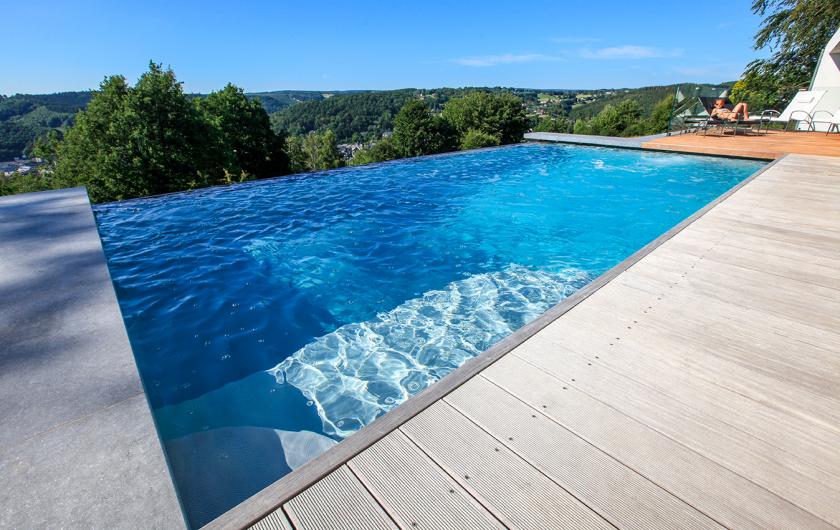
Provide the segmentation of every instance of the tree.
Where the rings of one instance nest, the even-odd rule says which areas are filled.
[[[74,125],[57,148],[56,177],[70,185],[86,184],[92,199],[96,202],[158,194],[204,186],[217,182],[223,173],[216,153],[208,145],[207,138],[214,138],[215,132],[185,95],[172,69],[163,70],[160,64],[150,63],[149,71],[143,74],[132,89],[122,76],[113,76],[106,79],[85,110],[79,112]]]
[[[404,156],[417,156],[454,150],[454,135],[448,124],[439,117],[433,115],[427,105],[421,100],[413,100],[406,103],[400,110],[394,120],[393,143]]]
[[[471,130],[476,130],[497,137],[502,145],[521,141],[524,134],[528,128],[528,121],[525,107],[521,99],[514,95],[506,92],[492,93],[480,91],[473,91],[462,97],[449,100],[442,111],[443,118],[451,124],[461,138]]]
[[[763,110],[784,106],[789,99],[788,90],[782,88],[780,82],[774,75],[760,67],[744,73],[743,77],[734,84],[730,96],[731,100],[735,102],[748,102],[751,109],[759,112]]]
[[[58,155],[57,150],[60,143],[63,139],[63,133],[59,130],[55,129],[50,131],[45,135],[36,138],[31,151],[31,156],[43,159],[49,165],[54,164]]]
[[[654,108],[644,124],[641,134],[656,134],[664,132],[668,129],[669,123],[674,102],[674,95],[669,95],[661,100]]]
[[[369,147],[360,149],[355,152],[350,163],[352,165],[359,165],[385,161],[402,158],[403,154],[391,137],[387,137],[380,140]]]
[[[214,92],[203,98],[196,98],[195,104],[206,120],[214,129],[214,138],[218,144],[216,150],[222,158],[221,163],[226,174],[246,178],[262,178],[288,174],[289,161],[284,149],[285,140],[282,134],[275,134],[271,127],[268,114],[258,100],[249,100],[242,89],[229,83],[224,89]]]
[[[312,171],[336,168],[343,166],[343,161],[337,147],[336,137],[332,130],[328,130],[323,133],[310,132],[309,134],[292,136],[287,139],[286,147],[290,161],[291,171],[296,172]]]
[[[537,123],[533,129],[536,132],[544,132],[567,133],[571,131],[571,124],[567,119],[563,118],[545,116]]]
[[[464,134],[460,142],[460,149],[466,150],[499,145],[499,138],[493,135],[475,129],[471,129]]]
[[[642,115],[642,109],[639,103],[632,99],[626,99],[614,106],[608,105],[596,116],[589,120],[578,120],[574,125],[574,134],[585,134],[609,136],[630,136],[637,135],[641,132],[640,119]]]
[[[151,62],[148,69],[132,88],[122,76],[111,76],[103,81],[98,92],[94,93],[86,109],[78,112],[73,125],[62,138],[60,130],[50,132],[34,141],[32,153],[47,160],[48,166],[36,178],[14,179],[16,186],[49,188],[86,185],[94,203],[184,190],[205,186],[280,175],[288,173],[288,159],[284,151],[284,137],[272,132],[268,115],[258,101],[250,101],[240,88],[230,85],[203,98],[186,96],[172,70]],[[79,102],[64,94],[56,104],[61,111]],[[40,109],[51,110],[42,105],[29,113],[52,119]]]
[[[743,77],[733,91],[733,98],[749,101],[756,110],[768,107],[784,106],[798,89],[807,87],[825,46],[840,24],[840,0],[754,0],[751,10],[758,15],[765,17],[754,41],[755,49],[769,48],[773,53],[769,58],[755,60],[748,65]]]

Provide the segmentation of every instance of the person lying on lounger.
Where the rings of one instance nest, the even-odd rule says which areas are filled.
[[[739,103],[731,110],[725,108],[725,99],[717,99],[711,112],[710,116],[715,119],[723,121],[739,121],[739,114],[743,120],[749,120],[749,116],[747,103],[743,102]]]

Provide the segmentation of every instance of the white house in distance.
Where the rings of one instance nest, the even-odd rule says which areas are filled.
[[[825,91],[811,113],[817,121],[828,119],[828,113],[835,116],[840,110],[840,28],[828,42],[813,76],[809,91]],[[815,130],[824,131],[828,128],[828,123],[814,123]]]

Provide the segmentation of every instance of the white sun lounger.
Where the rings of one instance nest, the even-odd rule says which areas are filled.
[[[828,126],[826,133],[827,134],[833,131],[840,132],[840,108],[838,108],[834,114],[824,110],[818,110],[813,113],[811,123],[811,129],[816,130],[815,124],[827,124]],[[823,113],[828,116],[827,118],[819,119]]]
[[[791,121],[801,121],[808,124],[808,130],[813,129],[813,112],[818,103],[825,93],[825,90],[819,90],[807,91],[803,90],[798,92],[787,107],[781,112],[774,110],[766,110],[762,112],[761,117],[764,122],[768,125],[771,123],[784,123],[786,132]]]

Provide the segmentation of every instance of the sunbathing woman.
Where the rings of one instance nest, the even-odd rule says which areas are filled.
[[[748,105],[744,102],[739,103],[731,110],[724,108],[725,100],[723,99],[717,99],[711,112],[710,117],[723,121],[738,121],[739,115],[743,115],[743,120],[749,120]]]

